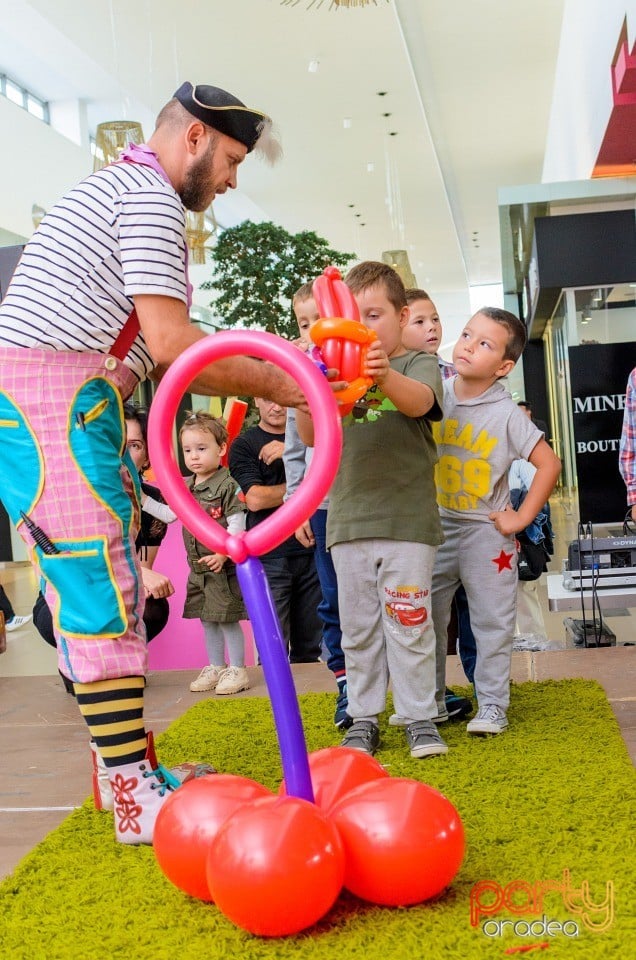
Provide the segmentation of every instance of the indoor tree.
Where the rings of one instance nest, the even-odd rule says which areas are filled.
[[[212,251],[213,279],[202,284],[202,289],[214,290],[215,294],[210,305],[221,318],[223,327],[257,327],[290,339],[299,335],[291,307],[291,300],[297,289],[304,283],[316,278],[328,264],[343,268],[357,255],[333,250],[325,239],[310,231],[291,234],[282,227],[271,222],[256,223],[248,220],[222,232]]]

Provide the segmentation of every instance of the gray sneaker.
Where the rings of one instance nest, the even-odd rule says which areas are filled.
[[[486,704],[479,707],[474,719],[470,720],[466,727],[467,733],[472,735],[499,734],[507,729],[508,722],[505,710],[496,704]]]
[[[415,758],[444,754],[448,752],[448,747],[442,739],[433,720],[421,720],[412,722],[405,727],[406,738],[410,749],[411,756]]]
[[[360,721],[354,721],[341,742],[341,746],[347,747],[358,750],[373,756],[378,748],[380,739],[378,726],[371,721],[362,720]]]

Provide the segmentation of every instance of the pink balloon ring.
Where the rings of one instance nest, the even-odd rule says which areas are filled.
[[[272,334],[259,331],[230,331],[207,336],[189,347],[170,367],[162,379],[152,403],[148,427],[149,455],[164,496],[189,531],[213,551],[229,556],[236,563],[242,563],[249,556],[258,556],[271,550],[285,540],[312,515],[328,492],[338,468],[342,447],[342,427],[337,405],[328,382],[309,358],[290,343]],[[173,426],[182,396],[199,373],[210,363],[236,355],[253,356],[272,362],[294,378],[306,397],[313,417],[315,438],[315,454],[306,475],[296,492],[269,517],[251,530],[232,536],[202,509],[187,489],[177,463],[173,446]]]

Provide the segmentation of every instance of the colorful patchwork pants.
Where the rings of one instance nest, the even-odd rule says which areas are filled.
[[[127,453],[123,403],[134,390],[138,379],[124,364],[109,354],[59,352],[5,347],[0,352],[0,499],[29,549],[31,559],[46,584],[46,599],[52,611],[61,671],[75,681],[85,683],[145,673],[147,656],[143,620],[144,598],[135,546],[139,523],[138,478]],[[27,528],[24,515],[42,530],[57,552],[46,552]]]

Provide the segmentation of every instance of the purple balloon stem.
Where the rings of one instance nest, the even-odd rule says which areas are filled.
[[[263,566],[257,557],[250,557],[236,565],[237,576],[252,626],[271,702],[278,739],[287,794],[314,802],[314,798],[306,746],[300,711],[284,640]]]

